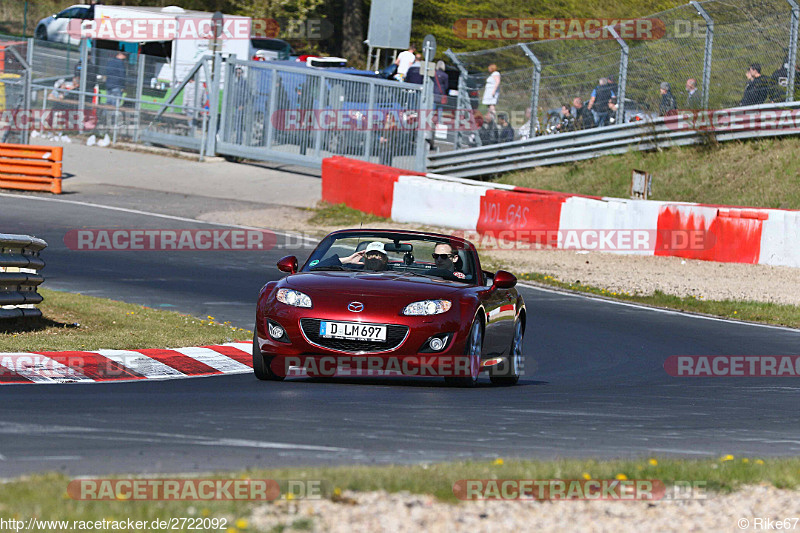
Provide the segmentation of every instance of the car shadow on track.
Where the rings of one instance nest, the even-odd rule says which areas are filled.
[[[284,382],[287,383],[294,383],[348,385],[379,385],[401,387],[441,388],[458,389],[462,387],[452,386],[437,378],[371,377],[347,378],[349,377],[315,377],[311,378],[303,377],[295,377]],[[515,386],[496,386],[491,384],[487,378],[485,379],[480,379],[478,383],[474,388],[479,389],[487,389],[491,388],[504,389],[519,387],[549,385],[548,381],[524,380],[520,380]]]

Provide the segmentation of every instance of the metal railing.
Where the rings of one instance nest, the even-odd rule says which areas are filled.
[[[26,235],[0,234],[0,319],[27,317],[37,317],[42,315],[41,310],[34,306],[42,301],[42,296],[37,292],[37,288],[43,281],[43,277],[37,272],[46,266],[44,262],[40,257],[40,252],[48,245],[44,240]]]
[[[713,112],[699,111],[696,119],[687,113],[657,118],[651,121],[636,122],[553,135],[540,136],[530,139],[435,154],[430,154],[428,171],[459,177],[475,177],[535,167],[578,161],[607,155],[622,154],[632,150],[642,151],[675,146],[800,134],[795,120],[800,114],[800,101],[791,103],[769,104],[732,109],[724,112],[725,123],[730,125],[713,130],[699,125],[701,119],[714,117]]]
[[[500,94],[496,110],[511,117],[523,117],[529,107],[542,126],[554,112],[558,114],[562,105],[572,106],[575,97],[587,103],[602,80],[608,80],[616,97],[617,110],[610,111],[617,125],[631,121],[635,116],[652,118],[664,114],[663,104],[670,100],[661,94],[661,83],[667,83],[677,109],[723,109],[744,105],[797,100],[800,96],[796,73],[800,8],[795,0],[693,0],[686,5],[645,17],[660,32],[653,39],[627,40],[609,30],[609,38],[597,40],[551,39],[485,50],[448,55],[480,92],[479,103],[482,96],[488,66],[494,64],[501,74]],[[762,81],[770,84],[772,93],[768,100],[746,102],[747,71],[753,64],[761,68]],[[696,96],[689,98],[687,82],[695,79]],[[458,108],[469,108],[464,95],[459,94]],[[523,124],[511,122],[515,130]],[[458,143],[455,148],[468,147]]]
[[[317,167],[325,156],[342,155],[415,170],[425,170],[427,150],[418,122],[422,106],[431,107],[432,85],[427,84],[427,97],[422,85],[393,82],[365,75],[338,73],[323,69],[308,68],[301,64],[249,61],[206,54],[193,65],[177,65],[183,79],[172,80],[168,77],[177,70],[163,58],[144,55],[128,55],[124,63],[124,94],[110,94],[106,74],[117,52],[88,46],[84,39],[79,47],[29,39],[23,42],[1,36],[16,59],[14,74],[0,80],[0,93],[9,97],[0,102],[0,109],[35,110],[44,114],[53,110],[76,112],[83,122],[75,129],[63,129],[56,133],[102,138],[107,134],[110,142],[125,141],[150,143],[197,151],[201,155],[221,155]],[[49,135],[42,125],[11,132],[0,123],[0,142],[27,142],[29,136]],[[333,113],[332,127],[321,125],[318,119],[326,113]],[[306,119],[288,125],[285,119],[291,114]]]

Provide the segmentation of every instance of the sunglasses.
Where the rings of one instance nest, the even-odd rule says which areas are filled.
[[[446,254],[441,254],[433,253],[432,256],[434,260],[443,259],[451,257],[456,257],[457,255],[456,253]]]

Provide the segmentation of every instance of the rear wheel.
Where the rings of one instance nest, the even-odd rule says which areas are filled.
[[[255,376],[260,380],[281,381],[285,379],[285,376],[281,376],[273,372],[271,365],[273,357],[266,357],[262,354],[258,342],[257,335],[254,331],[253,346],[253,368]]]
[[[451,376],[445,377],[445,381],[448,385],[462,387],[474,387],[477,383],[478,377],[480,370],[482,348],[483,346],[483,327],[480,319],[476,318],[474,321],[470,330],[466,353],[465,355],[469,357],[469,376],[461,377]]]
[[[522,361],[522,350],[524,334],[524,330],[522,320],[518,319],[515,324],[513,337],[510,352],[508,358],[503,362],[490,368],[490,380],[492,384],[497,385],[506,386],[515,385],[519,380]]]

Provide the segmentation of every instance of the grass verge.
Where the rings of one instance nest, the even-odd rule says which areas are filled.
[[[538,273],[517,274],[518,279],[557,288],[596,295],[614,299],[677,310],[698,313],[751,322],[757,322],[796,328],[800,328],[800,306],[750,301],[718,300],[709,300],[692,296],[680,297],[657,291],[650,295],[632,294],[627,292],[611,291],[606,289],[580,283],[567,283],[550,276]]]
[[[314,213],[309,219],[308,223],[316,225],[334,225],[344,227],[358,227],[362,224],[373,222],[387,222],[389,219],[363,212],[347,206],[346,204],[332,204],[320,202],[317,207],[309,209]]]
[[[627,197],[633,168],[653,173],[653,200],[661,200],[791,209],[800,209],[800,190],[797,186],[797,177],[800,173],[800,160],[795,156],[800,149],[800,138],[785,138],[723,143],[714,148],[701,146],[668,148],[662,151],[650,152],[633,151],[617,156],[606,156],[576,163],[542,167],[500,175],[497,182],[541,189],[599,196]]]
[[[240,340],[248,340],[253,336],[251,331],[233,327],[228,322],[220,323],[210,316],[202,319],[183,314],[100,298],[39,288],[44,300],[38,307],[43,311],[43,318],[28,320],[12,320],[0,322],[0,352],[76,350],[158,348],[169,348],[215,344]]]
[[[462,462],[407,466],[353,466],[236,471],[207,475],[202,478],[235,479],[269,479],[279,481],[282,491],[279,502],[303,497],[288,490],[287,480],[320,481],[321,497],[344,503],[352,503],[342,492],[384,490],[388,492],[407,491],[414,494],[432,494],[442,501],[456,503],[452,485],[457,481],[469,479],[517,479],[536,480],[559,479],[640,479],[661,480],[668,488],[679,482],[700,482],[699,487],[710,494],[732,492],[744,485],[767,483],[783,489],[796,489],[800,484],[800,458],[763,459],[757,458],[739,458],[728,455],[717,459],[691,460],[656,458],[603,461],[579,459],[544,461],[495,460],[491,462]],[[227,501],[132,501],[122,499],[103,501],[72,500],[66,490],[70,479],[62,474],[48,473],[29,476],[0,484],[0,513],[8,517],[71,520],[150,520],[174,517],[226,517],[233,530],[246,530],[248,517],[252,508],[265,502]],[[189,476],[158,476],[171,479]]]

